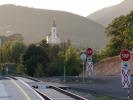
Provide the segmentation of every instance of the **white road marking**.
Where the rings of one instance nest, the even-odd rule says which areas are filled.
[[[31,100],[31,99],[23,89],[23,88],[20,87],[15,81],[10,78],[12,83],[14,84],[19,88],[26,98],[26,100]]]
[[[42,100],[44,100],[39,94],[35,92],[35,90],[28,85],[28,84],[23,81],[19,79],[18,80],[26,86],[32,91]]]

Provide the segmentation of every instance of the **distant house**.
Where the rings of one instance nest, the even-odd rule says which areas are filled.
[[[24,39],[22,35],[23,34],[16,33],[15,34],[9,35],[7,38],[7,42],[18,41],[23,41]]]
[[[24,39],[22,35],[23,34],[20,34],[16,33],[18,34],[14,34],[7,36],[0,36],[0,49],[5,43],[9,42],[18,41],[23,41]]]
[[[0,36],[0,48],[3,46],[6,41],[7,37],[5,36]]]
[[[59,37],[59,33],[58,35],[57,28],[54,20],[52,27],[51,28],[51,33],[46,36],[46,40],[48,44],[60,44],[61,42],[60,38]]]

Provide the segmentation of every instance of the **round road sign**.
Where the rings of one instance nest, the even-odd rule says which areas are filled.
[[[87,57],[86,58],[86,53],[84,52],[82,52],[80,56],[81,60],[85,62]]]
[[[130,51],[126,50],[122,50],[120,54],[121,59],[124,61],[128,61],[130,58]]]
[[[92,56],[93,52],[92,48],[88,48],[87,51],[88,56]]]

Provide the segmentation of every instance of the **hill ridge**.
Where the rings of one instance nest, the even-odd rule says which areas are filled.
[[[72,43],[81,46],[91,46],[101,48],[105,46],[106,42],[106,37],[104,33],[104,27],[98,23],[81,16],[74,14],[62,11],[48,10],[43,9],[39,9],[28,7],[19,6],[11,5],[7,4],[9,5],[1,5],[0,8],[0,16],[1,14],[0,21],[0,32],[1,34],[5,34],[6,31],[10,31],[22,33],[24,35],[25,41],[26,43],[30,43],[39,42],[40,40],[45,38],[46,34],[48,34],[50,33],[50,29],[54,19],[52,18],[54,17],[56,22],[59,34],[62,40],[68,40],[68,39],[72,41]],[[3,29],[3,27],[6,27],[6,29]]]
[[[103,25],[103,26],[107,26],[110,22],[111,24],[111,21],[116,17],[120,17],[118,16],[124,15],[129,13],[131,13],[129,12],[133,10],[133,5],[132,7],[133,1],[133,0],[125,0],[119,4],[109,7],[108,7],[101,9],[100,10],[95,12],[88,16],[86,17],[93,20]]]

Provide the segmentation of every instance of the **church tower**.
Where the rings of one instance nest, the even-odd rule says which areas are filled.
[[[59,39],[59,34],[57,32],[57,28],[54,20],[51,28],[51,33],[46,37],[47,43],[52,44],[60,44],[61,42],[60,37]]]

